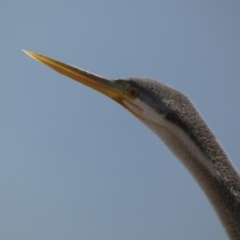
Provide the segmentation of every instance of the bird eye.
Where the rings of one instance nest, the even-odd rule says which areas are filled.
[[[135,87],[129,87],[127,91],[127,92],[129,96],[129,97],[134,98],[138,97],[139,93],[139,90]]]

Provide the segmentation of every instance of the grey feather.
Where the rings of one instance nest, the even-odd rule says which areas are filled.
[[[227,155],[216,138],[190,100],[183,94],[162,83],[153,80],[142,78],[131,78],[125,80],[140,90],[139,99],[163,116],[165,120],[171,123],[182,130],[197,147],[202,154],[204,155],[215,174],[214,174],[191,153],[185,153],[181,160],[195,178],[205,192],[220,218],[229,236],[233,239],[240,239],[240,176]],[[187,147],[180,140],[173,136],[172,140],[177,147],[187,151]]]

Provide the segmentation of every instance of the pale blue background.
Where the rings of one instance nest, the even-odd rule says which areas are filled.
[[[181,91],[191,98],[205,118],[233,160],[235,165],[240,169],[240,129],[239,125],[240,119],[240,5],[239,1],[91,1],[27,1],[12,1],[2,0],[0,10],[0,63],[1,74],[0,92],[0,240],[45,240],[82,239],[91,240],[134,239],[138,240],[155,239],[214,239],[223,240],[227,237],[213,209],[195,181],[182,165],[153,133],[122,108],[104,96],[58,74],[26,56],[21,48],[38,52],[110,78],[121,78],[133,76],[143,76],[160,80]]]

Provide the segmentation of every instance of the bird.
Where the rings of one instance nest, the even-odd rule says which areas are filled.
[[[108,79],[37,53],[29,51],[23,50],[26,54],[56,71],[107,96],[119,104],[127,110],[143,123],[161,139],[190,172],[204,192],[215,210],[229,238],[233,240],[240,240],[240,174],[205,121],[191,101],[185,95],[163,83],[146,78],[132,77],[125,79]]]

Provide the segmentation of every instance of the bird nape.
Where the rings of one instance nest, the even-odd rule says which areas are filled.
[[[39,54],[33,52],[23,51],[28,55],[60,73],[65,75],[81,83],[98,91],[114,100],[125,108],[157,134],[170,149],[181,161],[194,177],[204,191],[218,215],[230,238],[236,240],[240,240],[240,176],[230,160],[209,128],[196,109],[186,96],[162,83],[152,80],[144,78],[134,78],[114,80],[110,80],[69,65]]]

